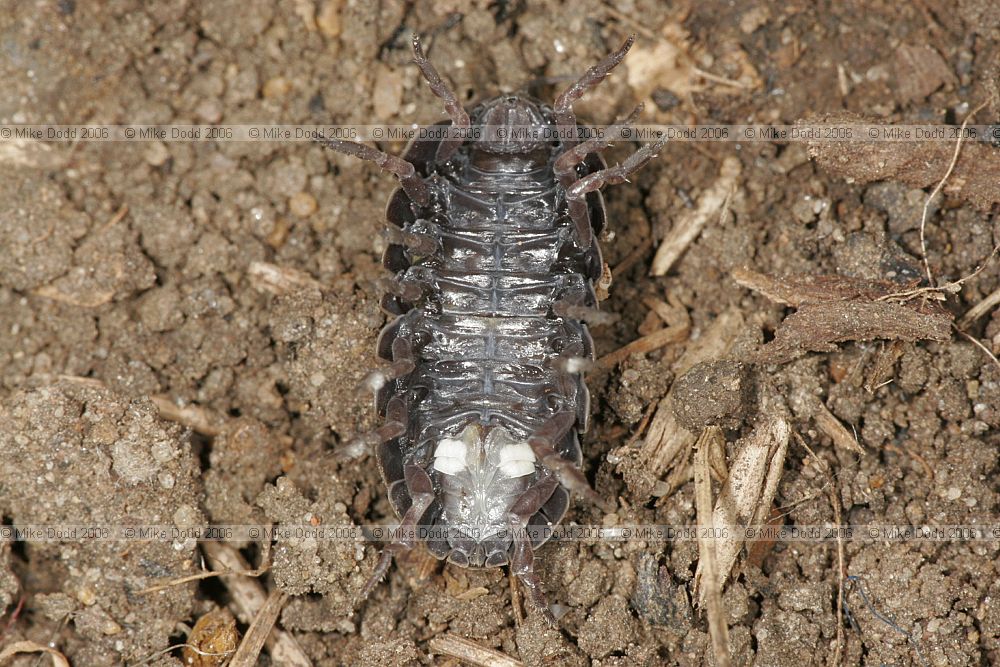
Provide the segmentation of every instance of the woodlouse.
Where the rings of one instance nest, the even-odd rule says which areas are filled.
[[[526,532],[526,526],[551,526],[561,521],[573,490],[610,511],[610,506],[591,489],[580,469],[583,459],[578,437],[589,425],[589,396],[581,374],[594,354],[586,320],[598,312],[594,286],[604,267],[595,238],[607,219],[599,187],[620,182],[655,156],[664,141],[649,143],[619,165],[609,169],[599,154],[642,109],[598,138],[579,139],[572,104],[620,63],[634,42],[633,36],[559,95],[551,107],[525,96],[507,95],[490,99],[467,112],[422,52],[418,37],[413,36],[414,62],[450,117],[441,139],[414,141],[400,158],[354,142],[317,139],[333,150],[371,161],[398,177],[401,185],[387,203],[389,242],[382,262],[395,276],[381,306],[395,318],[380,334],[376,351],[391,365],[368,376],[384,425],[346,445],[346,455],[356,456],[373,449],[403,532],[430,525],[446,528],[447,538],[426,541],[433,555],[462,566],[489,567],[507,565],[529,591],[529,600],[551,620],[541,585],[533,570],[533,551],[549,537],[544,531]],[[366,596],[387,570],[394,553],[414,547],[414,540],[404,535],[387,546],[364,590]]]

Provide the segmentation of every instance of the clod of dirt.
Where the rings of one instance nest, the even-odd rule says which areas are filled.
[[[903,43],[896,51],[895,60],[896,80],[899,97],[902,101],[920,101],[946,84],[954,85],[956,77],[948,65],[937,51],[927,45],[916,46]]]
[[[593,658],[598,659],[606,657],[613,653],[624,652],[637,637],[637,630],[635,618],[628,606],[627,601],[620,595],[613,594],[603,598],[591,611],[581,629],[579,640],[580,647]]]
[[[919,228],[927,195],[922,189],[908,187],[899,183],[888,181],[873,184],[865,190],[863,200],[866,205],[885,212],[888,216],[888,227],[890,232],[897,235]],[[932,218],[937,213],[940,197],[938,196],[931,200],[927,209],[928,218]]]
[[[270,319],[273,336],[280,343],[278,355],[284,358],[288,372],[289,394],[292,400],[298,402],[300,411],[312,417],[321,419],[343,437],[349,437],[374,427],[374,411],[370,410],[371,398],[368,392],[357,389],[367,372],[378,365],[372,348],[377,331],[382,322],[376,305],[365,300],[361,294],[343,290],[337,293],[321,293],[317,290],[305,289],[275,299]]]
[[[361,545],[348,540],[309,534],[309,529],[320,525],[350,527],[352,523],[346,512],[345,498],[339,499],[340,494],[334,485],[317,490],[318,502],[310,502],[288,477],[280,477],[274,485],[268,485],[255,501],[279,530],[288,532],[279,535],[273,550],[272,574],[276,585],[289,595],[301,595],[307,593],[321,593],[334,618],[348,616],[353,610],[353,601],[364,582],[358,563],[364,559],[365,551]]]
[[[205,523],[199,508],[201,492],[197,462],[180,426],[161,421],[153,404],[145,399],[130,399],[103,388],[77,382],[64,382],[14,394],[0,411],[0,451],[4,451],[4,465],[0,467],[0,514],[11,518],[15,524],[59,524],[80,526],[133,525],[169,525],[180,530],[197,529]],[[177,585],[147,596],[138,591],[195,572],[196,539],[180,538],[174,541],[160,540],[122,542],[91,539],[68,539],[64,541],[28,541],[25,546],[26,559],[34,574],[50,590],[61,590],[77,610],[72,619],[73,628],[94,652],[131,661],[166,646],[178,623],[190,615],[195,584]]]
[[[707,426],[714,425],[732,429],[738,428],[747,414],[747,409],[753,402],[751,369],[748,365],[732,360],[720,360],[699,363],[678,379],[674,386],[673,403],[674,414],[681,426],[694,433],[698,433]]]
[[[809,154],[825,170],[837,176],[859,183],[886,180],[898,181],[917,188],[922,188],[937,184],[946,173],[955,151],[954,142],[940,141],[889,142],[881,141],[829,141],[809,141]],[[959,158],[944,189],[945,194],[970,202],[981,210],[988,212],[995,202],[1000,202],[1000,160],[996,160],[996,149],[988,144],[968,141],[963,144]],[[837,113],[813,117],[801,122],[837,125],[853,125],[860,136],[880,136],[881,121],[866,118],[850,113]]]
[[[691,624],[691,609],[685,586],[674,583],[665,565],[660,565],[657,558],[652,554],[644,553],[638,559],[636,586],[631,600],[632,605],[640,619],[651,625],[668,627],[677,632],[683,634]]]
[[[281,472],[281,443],[265,426],[256,420],[244,417],[228,422],[221,433],[214,439],[209,459],[210,467],[204,474],[206,500],[205,507],[215,524],[244,524],[257,523],[262,517],[260,510],[252,504],[267,480],[277,477]]]

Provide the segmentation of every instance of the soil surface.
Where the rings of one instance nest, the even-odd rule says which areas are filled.
[[[341,462],[333,454],[341,442],[378,424],[359,380],[377,363],[383,208],[396,183],[373,166],[305,142],[0,143],[0,517],[3,523],[280,524],[396,522],[372,458]],[[671,143],[628,184],[606,189],[609,224],[601,243],[614,280],[602,308],[620,318],[592,330],[599,358],[671,324],[656,312],[684,313],[686,335],[590,372],[594,425],[584,438],[585,472],[601,496],[619,500],[613,516],[574,499],[565,522],[691,525],[696,507],[687,453],[660,468],[641,458],[650,417],[670,390],[683,428],[723,425],[728,443],[713,471],[723,474],[762,417],[757,402],[785,414],[793,432],[769,515],[788,525],[997,523],[1000,496],[1000,367],[964,336],[833,335],[820,347],[797,343],[795,356],[756,356],[795,308],[737,284],[731,273],[744,267],[769,276],[827,276],[910,289],[923,278],[920,224],[927,196],[949,167],[951,143],[914,155],[920,144],[822,145],[776,141]],[[0,10],[0,123],[434,123],[444,114],[411,62],[409,35],[419,31],[431,59],[466,103],[516,89],[547,99],[634,33],[637,43],[619,71],[576,105],[579,118],[606,125],[645,101],[644,122],[793,124],[820,116],[880,122],[958,124],[983,101],[974,123],[1000,123],[1000,6],[993,0],[810,3],[476,1],[192,0],[7,3]],[[269,549],[270,570],[255,581],[290,595],[276,624],[314,665],[459,664],[435,642],[456,635],[530,665],[713,665],[708,627],[694,584],[699,552],[696,542],[550,542],[534,561],[559,620],[555,629],[523,605],[506,569],[466,570],[431,560],[420,550],[400,558],[368,601],[358,595],[378,556],[374,545],[284,540]],[[741,553],[722,593],[734,665],[762,665],[983,665],[1000,663],[1000,541],[847,542],[840,557],[836,542],[757,544]],[[199,543],[82,541],[0,543],[0,648],[25,640],[55,647],[74,665],[178,664],[197,619],[230,606],[241,634],[250,624],[229,583],[197,579],[149,593],[145,589],[200,572],[205,561]],[[928,264],[941,285],[974,273],[1000,240],[995,179],[971,177],[1000,171],[1000,148],[970,140],[949,183],[928,209],[925,236]],[[656,250],[717,180],[727,157],[740,165],[725,215],[716,212],[663,276],[649,275]],[[919,295],[937,315],[960,317],[1000,286],[996,261],[956,290]],[[727,348],[687,377],[685,355],[724,317],[739,323]],[[1000,309],[959,325],[986,349],[1000,353]],[[890,305],[916,314],[930,312],[911,299]],[[246,544],[241,555],[256,566],[262,545]],[[259,664],[288,664],[271,645]],[[616,145],[608,161],[621,160],[635,147]]]

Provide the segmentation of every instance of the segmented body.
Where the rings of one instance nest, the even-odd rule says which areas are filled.
[[[634,38],[591,68],[549,106],[521,96],[494,97],[467,113],[422,52],[418,38],[414,37],[414,61],[450,116],[437,140],[419,139],[399,158],[351,141],[317,139],[331,149],[373,162],[397,176],[401,184],[386,206],[390,241],[382,262],[395,275],[382,308],[396,317],[379,336],[378,353],[390,365],[368,377],[385,424],[344,447],[346,455],[357,455],[373,447],[403,534],[388,545],[362,593],[366,595],[387,571],[393,554],[413,547],[417,539],[405,536],[420,526],[440,528],[426,544],[434,555],[468,567],[507,565],[529,591],[529,599],[552,621],[533,565],[533,552],[551,533],[527,528],[554,525],[566,514],[570,492],[579,493],[604,509],[611,506],[592,490],[581,471],[582,455],[578,436],[588,428],[589,395],[580,373],[593,357],[592,341],[583,318],[597,315],[594,284],[602,275],[602,258],[595,239],[606,221],[600,187],[621,182],[656,155],[664,140],[648,144],[611,169],[598,154],[624,126],[607,127],[606,137],[578,141],[572,103],[622,61]],[[471,138],[452,131],[473,129]]]
[[[431,204],[420,207],[399,188],[388,205],[387,220],[405,232],[431,236],[437,248],[424,256],[395,243],[386,250],[383,263],[405,284],[419,286],[420,296],[411,303],[389,294],[383,306],[399,317],[385,328],[379,340],[379,356],[392,361],[392,343],[401,336],[412,342],[416,369],[382,388],[377,403],[383,415],[392,397],[400,397],[406,404],[406,433],[379,446],[378,458],[395,511],[403,517],[411,502],[404,477],[405,464],[414,463],[427,470],[440,494],[421,519],[419,525],[444,525],[456,539],[428,543],[434,554],[462,565],[493,566],[506,564],[512,543],[506,514],[512,505],[542,475],[530,450],[517,447],[558,413],[572,413],[576,421],[555,448],[561,456],[579,467],[582,459],[577,433],[586,430],[589,412],[588,390],[572,364],[592,357],[592,342],[585,323],[554,312],[553,304],[562,301],[596,307],[593,284],[601,275],[602,262],[596,242],[583,249],[575,241],[564,190],[554,173],[553,160],[564,148],[556,143],[548,147],[550,155],[542,165],[525,171],[523,154],[497,155],[482,168],[473,161],[474,143],[463,146],[447,163],[439,164],[433,158],[438,143],[414,142],[403,157],[413,163],[430,188]],[[560,522],[568,504],[568,492],[558,484],[529,522],[544,525]],[[595,233],[604,225],[604,208],[599,192],[588,194],[588,212]],[[467,427],[507,435],[503,437],[461,437]],[[587,173],[604,167],[601,157],[591,154],[580,171]],[[539,105],[548,123],[553,123],[550,110]],[[484,103],[483,109],[504,102],[500,99]]]

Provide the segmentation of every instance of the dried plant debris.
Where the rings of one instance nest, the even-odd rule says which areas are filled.
[[[775,333],[774,339],[760,349],[757,360],[766,363],[784,363],[811,351],[834,351],[838,342],[880,339],[914,341],[927,339],[941,341],[950,340],[952,315],[938,304],[918,296],[918,292],[887,281],[872,281],[833,276],[793,276],[779,279],[745,269],[737,269],[732,274],[736,283],[763,294],[773,301],[796,307],[796,312],[786,318]]]
[[[762,401],[760,408],[762,416],[760,422],[749,435],[736,443],[737,452],[724,485],[715,503],[711,518],[703,518],[699,510],[699,526],[710,526],[719,530],[729,526],[728,537],[714,540],[719,584],[723,584],[729,576],[745,541],[745,531],[741,528],[747,525],[762,525],[767,523],[780,479],[791,433],[787,412],[779,402],[772,398]],[[702,565],[699,561],[697,576],[701,576]],[[700,601],[705,601],[703,588]]]
[[[887,180],[898,181],[914,187],[923,188],[937,184],[951,163],[955,149],[953,142],[936,140],[928,141],[827,141],[818,139],[809,142],[809,155],[828,172],[857,183]],[[986,143],[968,141],[964,146],[947,185],[944,189],[945,194],[971,203],[981,210],[987,211],[1000,200],[1000,162],[996,148]],[[884,122],[850,113],[838,113],[811,117],[798,123],[802,125],[828,124],[833,125],[855,125],[855,132],[866,138],[870,132],[881,139]]]

